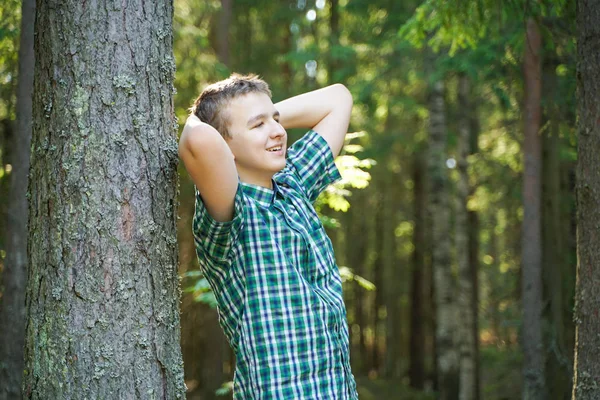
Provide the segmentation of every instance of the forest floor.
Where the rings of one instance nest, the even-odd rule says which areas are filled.
[[[480,354],[481,360],[482,400],[515,400],[520,399],[522,382],[521,372],[522,358],[518,348],[490,346],[481,347]],[[435,395],[432,391],[424,392],[411,389],[405,382],[396,382],[379,379],[372,379],[358,376],[357,381],[359,396],[360,400],[435,400]]]
[[[516,347],[507,347],[501,348],[491,345],[480,348],[482,391],[482,400],[515,400],[520,399],[522,382],[521,372],[522,358],[521,354]],[[403,381],[392,381],[381,379],[370,379],[365,376],[356,376],[357,384],[360,400],[435,400],[435,394],[432,390],[425,392],[412,389]],[[204,400],[203,396],[197,391],[187,393],[187,400]],[[215,398],[226,400],[231,399],[231,394],[223,396],[215,396]]]

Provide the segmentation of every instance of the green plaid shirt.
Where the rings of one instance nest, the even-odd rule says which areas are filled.
[[[234,219],[225,223],[216,222],[207,212],[198,191],[196,191],[196,207],[193,228],[198,259],[217,300],[221,325],[236,355],[236,369],[234,379],[234,399],[304,399],[309,400],[358,399],[355,381],[349,365],[349,340],[341,280],[334,258],[332,245],[312,204],[327,185],[340,178],[327,142],[312,130],[287,150],[287,166],[273,177],[273,190],[240,182],[236,193]]]

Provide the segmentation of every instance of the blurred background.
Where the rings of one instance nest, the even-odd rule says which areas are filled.
[[[576,259],[574,194],[576,151],[575,72],[576,68],[575,3],[567,0],[539,1],[349,0],[174,0],[174,51],[177,64],[175,110],[182,127],[189,107],[207,83],[228,77],[232,72],[257,73],[270,84],[274,101],[338,82],[345,84],[353,94],[355,104],[345,151],[337,161],[344,179],[329,189],[316,203],[333,243],[344,286],[351,340],[351,360],[361,399],[432,399],[441,382],[436,363],[443,359],[474,366],[471,385],[477,388],[478,398],[493,400],[520,398],[523,381],[523,323],[539,324],[544,340],[538,344],[546,358],[545,382],[553,399],[570,399],[574,344],[573,305]],[[183,295],[181,303],[182,343],[188,399],[228,399],[235,361],[218,324],[214,299],[198,268],[191,228],[194,205],[194,186],[180,162],[179,248]],[[6,193],[10,171],[11,134],[14,130],[20,1],[4,0],[0,8],[0,193]],[[522,271],[531,264],[524,248],[531,245],[541,252],[542,284],[542,320],[525,322],[522,316],[529,303],[522,301]],[[528,126],[527,106],[540,109],[538,126]],[[526,158],[540,172],[524,186]],[[523,240],[523,227],[541,225],[537,238]],[[542,187],[537,202],[522,194],[529,185]],[[532,53],[539,64],[532,83],[528,58]],[[525,145],[527,133],[539,144],[539,151]],[[0,237],[0,272],[6,254]],[[6,201],[0,196],[0,215],[4,215]],[[305,132],[290,131],[292,141]]]

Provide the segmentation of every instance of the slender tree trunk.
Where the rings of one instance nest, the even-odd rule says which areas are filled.
[[[381,369],[380,342],[381,332],[380,325],[381,320],[379,316],[383,305],[383,298],[381,288],[383,284],[382,265],[382,258],[379,251],[380,247],[381,218],[382,220],[380,209],[377,213],[376,224],[376,237],[377,251],[373,265],[375,290],[374,297],[373,324],[374,333],[373,337],[372,358],[372,371],[379,374]]]
[[[12,154],[14,151],[15,124],[10,119],[0,120],[0,167],[3,168],[5,175],[0,180],[0,198],[4,199],[8,198],[8,194],[11,190],[11,179],[12,172],[8,174],[6,170],[9,163],[12,167],[14,157]],[[8,201],[0,201],[0,230],[3,234],[2,239],[0,242],[0,251],[6,251],[6,247],[1,247],[6,245],[6,239],[9,232],[6,227],[7,221],[7,215]],[[7,262],[0,257],[0,268],[4,268],[3,262]],[[2,283],[2,273],[0,273],[0,286]],[[0,303],[2,302],[1,296],[0,298]]]
[[[185,396],[180,346],[179,309],[180,292],[177,273],[177,241],[176,234],[178,153],[172,99],[175,65],[172,52],[172,3],[62,3],[41,1],[36,15],[35,72],[33,103],[33,130],[30,180],[29,233],[28,239],[29,267],[26,307],[28,315],[25,352],[24,397],[30,399],[177,399]]]
[[[365,235],[366,230],[364,214],[365,197],[363,193],[356,193],[350,226],[352,241],[349,248],[350,252],[350,265],[354,273],[360,276],[365,276],[365,269],[367,237]],[[352,284],[354,295],[354,322],[359,326],[358,341],[358,351],[355,358],[357,372],[362,375],[367,375],[367,366],[366,335],[367,321],[364,304],[365,301],[364,288],[354,281]]]
[[[339,67],[339,60],[333,56],[334,52],[332,50],[334,47],[339,45],[339,0],[330,0],[330,18],[329,23],[330,27],[329,44],[330,51],[329,54],[329,61],[327,67],[328,76],[328,80],[331,84],[336,82],[335,75],[336,72]]]
[[[383,291],[386,310],[386,341],[385,364],[385,376],[390,379],[395,379],[399,378],[401,373],[399,365],[400,341],[400,333],[398,328],[401,317],[399,303],[398,305],[399,291],[397,285],[397,280],[395,259],[394,234],[395,223],[394,200],[393,195],[390,190],[386,190],[382,195],[383,209],[383,228],[382,251],[384,269],[383,274],[384,280]],[[386,168],[385,173],[385,181],[388,188],[391,187],[391,182],[393,177]]]
[[[221,8],[217,30],[217,55],[220,62],[227,66],[230,64],[230,29],[232,18],[232,13],[233,9],[232,4],[232,0],[221,0]]]
[[[500,295],[495,285],[490,284],[490,291],[488,296],[489,300],[490,320],[490,327],[493,334],[495,344],[499,345],[502,341],[500,328],[501,320],[499,308],[499,301]],[[490,269],[495,272],[499,270],[499,259],[501,252],[498,235],[494,229],[490,229],[488,245],[488,253],[493,261]],[[490,227],[495,227],[498,223],[498,211],[491,213],[490,221],[488,222]],[[491,279],[495,279],[496,275],[492,275]]]
[[[474,319],[471,334],[473,338],[475,353],[474,358],[475,362],[476,400],[481,399],[481,371],[479,357],[480,339],[478,318],[479,320],[479,279],[478,275],[479,269],[479,242],[478,238],[479,230],[479,218],[476,211],[468,211],[469,239],[469,263],[471,270],[471,276],[473,289],[472,312]]]
[[[457,186],[456,223],[456,250],[458,261],[458,307],[460,311],[459,337],[460,359],[460,373],[459,396],[460,400],[475,400],[477,391],[476,379],[475,342],[472,334],[476,317],[473,313],[473,303],[474,298],[473,291],[472,272],[470,264],[469,251],[468,222],[468,210],[467,205],[470,188],[468,170],[468,156],[470,148],[470,137],[471,119],[469,114],[470,110],[470,80],[465,74],[461,74],[459,78],[458,99],[461,112],[459,123],[458,153],[457,160],[459,177]]]
[[[578,131],[577,192],[577,252],[578,258],[575,320],[577,325],[576,334],[573,399],[582,400],[590,400],[600,398],[600,308],[600,229],[600,164],[600,110],[597,105],[600,94],[600,23],[600,2],[596,0],[578,0],[578,15],[577,19],[578,31],[578,72],[577,77],[579,122]]]
[[[523,375],[524,379],[523,392],[523,400],[546,399],[544,372],[545,364],[543,348],[542,327],[541,217],[541,139],[540,134],[541,112],[541,38],[537,22],[532,19],[528,19],[525,41],[524,67],[525,87],[524,156],[525,162],[523,190],[524,211],[522,229],[522,293],[523,315],[522,345],[524,354]]]
[[[479,358],[479,349],[480,345],[479,332],[479,264],[479,217],[476,211],[468,211],[468,243],[470,272],[473,290],[471,307],[473,316],[474,316],[471,335],[473,336],[474,349],[476,391],[475,395],[477,400],[481,399],[481,374]],[[479,150],[478,140],[479,136],[479,122],[476,103],[478,101],[472,100],[470,110],[470,140],[469,153],[472,155],[477,154]],[[469,191],[469,197],[473,196],[475,191],[475,186],[470,186]]]
[[[454,280],[451,270],[450,222],[448,198],[448,174],[446,166],[447,155],[446,150],[447,131],[445,115],[444,82],[440,80],[431,85],[429,97],[429,123],[430,145],[428,161],[428,176],[430,184],[430,192],[429,211],[431,215],[433,244],[432,263],[434,279],[436,310],[436,341],[438,380],[440,400],[449,400],[458,398],[458,357],[455,344],[455,323],[457,319],[455,300]]]
[[[566,398],[572,393],[572,358],[567,350],[566,335],[567,322],[563,311],[568,308],[565,302],[569,279],[566,275],[567,264],[565,255],[563,238],[568,237],[568,231],[563,228],[561,218],[561,191],[560,180],[561,176],[559,127],[561,115],[561,111],[555,102],[547,102],[544,108],[544,118],[546,127],[543,131],[543,147],[542,222],[542,263],[544,287],[544,302],[549,304],[545,311],[544,316],[546,321],[545,340],[548,356],[546,362],[546,374],[547,390],[558,398]],[[551,57],[545,57],[543,69],[544,98],[551,99],[557,99],[557,82],[556,69],[558,62],[555,55],[551,53]]]
[[[282,69],[282,74],[283,88],[283,92],[284,98],[290,97],[292,93],[293,79],[292,66],[290,60],[286,59],[281,63]],[[289,26],[286,25],[284,30],[282,34],[283,49],[283,54],[287,55],[291,54],[294,50],[292,35],[290,31]]]
[[[34,64],[34,38],[35,0],[26,0],[22,2],[17,93],[17,128],[11,144],[14,152],[11,162],[12,167],[5,229],[6,257],[3,272],[3,282],[4,290],[0,310],[0,392],[0,399],[14,399],[20,397],[23,366],[23,354],[26,318],[25,313],[25,293],[27,273],[27,228],[28,218],[26,194],[29,180],[28,176],[30,163],[29,158],[31,139],[32,99]]]
[[[425,160],[421,151],[417,151],[414,157],[413,177],[414,185],[414,223],[413,244],[414,242],[411,294],[410,347],[409,376],[410,386],[417,389],[423,389],[425,378],[425,331],[424,326],[425,322],[424,303],[425,296],[423,283],[425,268],[425,257],[426,247],[425,226],[426,220],[424,203],[426,204]]]
[[[381,343],[386,343],[383,339],[385,330],[382,326],[382,319],[380,315],[384,305],[384,297],[382,291],[384,277],[383,277],[382,242],[382,233],[383,220],[385,216],[382,209],[382,184],[377,180],[373,180],[370,185],[374,193],[375,201],[374,207],[375,213],[372,226],[373,246],[375,256],[373,262],[373,272],[374,276],[373,281],[375,287],[373,303],[373,313],[372,317],[373,331],[373,338],[371,371],[377,376],[381,373],[381,355],[380,351]]]

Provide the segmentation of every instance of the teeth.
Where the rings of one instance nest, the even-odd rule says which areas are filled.
[[[268,150],[269,151],[273,152],[281,150],[282,147],[280,146],[276,147],[275,147]]]

